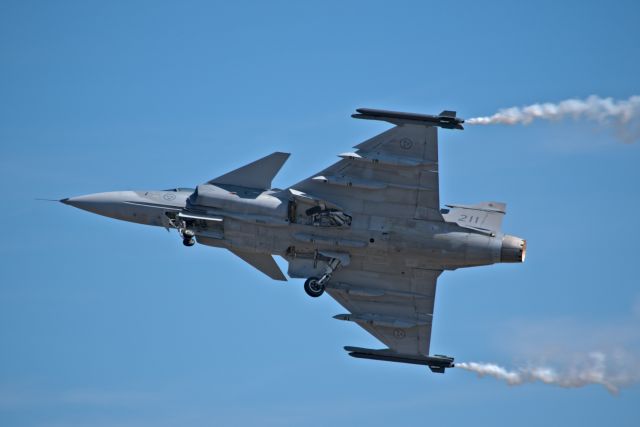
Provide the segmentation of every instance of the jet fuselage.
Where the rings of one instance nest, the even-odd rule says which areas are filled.
[[[384,349],[369,349],[356,346],[344,347],[352,357],[425,365],[438,374],[455,365],[453,357],[439,355],[429,356],[437,280],[444,270],[506,262],[524,262],[526,241],[501,232],[507,205],[503,202],[487,201],[474,204],[440,205],[438,128],[463,130],[464,120],[447,109],[436,115],[431,115],[361,108],[352,118],[390,122],[393,127],[355,146],[355,150],[339,154],[340,160],[283,190],[273,188],[272,181],[290,155],[283,152],[275,152],[203,183],[196,188],[159,191],[126,191],[93,194],[61,200],[66,204],[105,216],[132,222],[176,229],[186,247],[197,243],[226,249],[274,280],[288,280],[272,255],[284,257],[289,277],[306,279],[302,288],[310,297],[317,298],[326,292],[349,312],[333,316],[337,320],[355,322],[388,347]]]
[[[401,257],[406,268],[429,268],[452,269],[506,262],[521,262],[525,255],[524,241],[501,233],[490,233],[471,230],[449,222],[389,218],[382,230],[371,229],[371,218],[365,215],[354,216],[349,227],[325,227],[293,222],[289,214],[291,200],[281,191],[258,191],[246,188],[224,188],[205,183],[195,192],[191,189],[179,189],[167,191],[120,191],[90,194],[61,200],[66,204],[104,216],[136,223],[175,229],[174,219],[181,213],[209,218],[220,218],[221,228],[213,231],[203,221],[192,226],[197,242],[210,246],[291,257],[299,253],[312,253],[319,250],[365,254],[373,261],[385,265],[385,259]]]

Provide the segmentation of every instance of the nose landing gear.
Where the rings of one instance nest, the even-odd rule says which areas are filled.
[[[188,224],[173,214],[171,215],[167,214],[169,224],[173,227],[177,229],[182,240],[184,246],[190,247],[195,245],[195,233],[191,230],[187,228]]]
[[[182,229],[181,228],[180,233],[183,239],[183,245],[189,247],[194,245],[195,241],[194,237],[195,235],[193,231],[186,229]]]

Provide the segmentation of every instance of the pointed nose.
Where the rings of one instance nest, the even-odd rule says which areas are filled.
[[[123,192],[113,192],[97,193],[74,197],[61,199],[60,202],[80,209],[101,215],[118,218],[123,214],[126,209],[125,201],[134,200],[134,192],[125,191]]]
[[[103,209],[115,201],[116,201],[112,193],[98,193],[93,194],[61,199],[60,202],[64,204],[69,205],[81,209],[97,213],[96,211]]]

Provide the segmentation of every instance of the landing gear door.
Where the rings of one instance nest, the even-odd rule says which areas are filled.
[[[323,275],[327,267],[326,261],[316,260],[312,258],[304,258],[296,257],[296,258],[289,260],[288,275],[293,278],[298,278],[319,277]]]
[[[177,217],[180,226],[179,228],[189,229],[199,236],[203,236],[216,239],[224,239],[224,219],[220,217],[204,215],[196,215],[181,213]]]

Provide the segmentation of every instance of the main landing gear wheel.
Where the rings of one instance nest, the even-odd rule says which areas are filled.
[[[325,289],[325,285],[320,283],[320,279],[312,277],[305,281],[304,288],[305,292],[310,296],[316,298],[320,296],[324,293]]]

